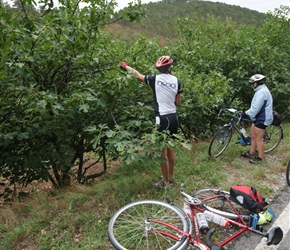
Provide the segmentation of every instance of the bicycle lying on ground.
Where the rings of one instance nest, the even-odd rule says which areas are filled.
[[[189,214],[185,213],[185,210],[168,200],[167,203],[154,200],[147,200],[134,202],[127,205],[117,211],[110,220],[108,228],[108,233],[109,239],[114,248],[119,250],[132,249],[150,250],[161,249],[180,250],[185,249],[218,250],[223,250],[225,245],[228,244],[247,231],[251,232],[267,238],[267,245],[277,245],[283,237],[283,232],[280,227],[274,227],[266,233],[264,233],[250,225],[252,222],[252,215],[247,213],[243,214],[229,199],[229,192],[215,189],[203,189],[196,192],[191,196],[183,191],[183,185],[181,185],[180,193],[185,197],[184,202],[189,206],[190,210]],[[202,228],[198,215],[204,215],[205,212],[212,213],[219,217],[219,220],[214,222],[232,229],[238,228],[236,232],[227,237],[219,243],[215,244],[210,240],[216,229]],[[206,244],[202,243],[202,236],[200,230],[207,232],[205,238]]]
[[[247,119],[242,116],[242,112],[238,112],[236,109],[230,108],[224,108],[219,111],[218,116],[220,116],[226,111],[232,113],[230,122],[226,124],[218,130],[211,141],[208,152],[210,156],[218,157],[223,153],[228,146],[232,138],[233,130],[236,130],[239,138],[237,143],[243,145],[241,146],[251,145],[251,140],[250,136],[246,132],[245,123],[252,123],[251,119]],[[283,138],[283,129],[281,125],[277,126],[271,125],[266,128],[266,130],[263,139],[265,149],[265,153],[269,152],[275,149],[279,144]]]

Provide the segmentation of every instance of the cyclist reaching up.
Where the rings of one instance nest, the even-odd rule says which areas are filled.
[[[168,56],[162,56],[157,59],[155,65],[156,69],[160,72],[156,75],[144,75],[140,73],[136,70],[129,66],[128,66],[126,62],[122,62],[120,66],[125,69],[130,73],[136,76],[138,80],[150,86],[153,92],[154,106],[155,113],[156,117],[156,124],[160,125],[158,130],[160,131],[168,130],[170,133],[172,135],[177,133],[179,125],[178,118],[176,112],[176,106],[180,104],[181,100],[181,86],[179,80],[175,76],[171,75],[173,60]],[[164,159],[167,161],[160,163],[163,180],[159,182],[154,184],[155,187],[161,189],[165,188],[169,183],[169,182],[173,182],[174,173],[175,157],[174,150],[170,148],[164,148],[162,151]]]
[[[254,121],[251,127],[251,146],[250,151],[240,154],[244,157],[251,158],[250,163],[259,163],[265,161],[264,152],[264,147],[263,138],[267,126],[271,125],[273,118],[273,101],[272,96],[268,88],[265,83],[265,76],[260,74],[255,74],[249,79],[249,83],[251,84],[254,89],[255,94],[252,100],[250,109],[245,112],[251,119],[253,121]],[[256,149],[258,150],[258,156],[255,155]]]

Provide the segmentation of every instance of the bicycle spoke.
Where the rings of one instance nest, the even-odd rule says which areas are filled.
[[[228,126],[223,126],[225,127],[220,128],[213,138],[210,144],[209,151],[209,155],[216,157],[217,157],[223,153],[223,152],[227,147],[231,139],[232,133],[232,127]]]
[[[143,201],[130,204],[120,210],[111,219],[109,227],[109,238],[112,244],[118,249],[179,249],[183,249],[184,245],[182,245],[186,239],[181,237],[184,235],[178,235],[177,231],[166,226],[151,221],[150,218],[173,225],[186,232],[189,232],[188,222],[186,217],[183,213],[179,211],[173,206],[163,203],[155,201]],[[172,234],[172,237],[167,236]]]
[[[233,202],[230,202],[226,199],[229,199],[230,195],[231,194],[227,191],[216,189],[200,189],[195,192],[193,196],[199,199],[208,207],[210,211],[213,211],[222,216],[224,216],[231,219],[235,220],[239,219],[236,213],[237,212],[242,216],[245,221],[250,221],[251,219],[250,212],[237,204]],[[211,210],[212,207],[214,210]]]
[[[263,139],[265,150],[265,152],[269,152],[275,149],[279,144],[283,138],[283,130],[281,126],[276,126],[270,125],[272,126],[267,127],[265,133],[264,137],[263,135]]]

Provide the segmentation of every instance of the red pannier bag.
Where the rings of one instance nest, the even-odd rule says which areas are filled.
[[[268,204],[265,200],[260,194],[254,187],[251,187],[242,185],[238,185],[236,186],[232,186],[230,189],[230,200],[231,200],[245,208],[252,212],[258,212],[263,210]]]

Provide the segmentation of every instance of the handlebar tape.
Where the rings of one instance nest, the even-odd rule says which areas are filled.
[[[210,247],[211,250],[223,250],[225,249],[221,246],[214,245],[211,240],[212,235],[214,234],[216,230],[214,229],[216,228],[213,228],[209,230],[206,235],[206,243],[208,247]]]

